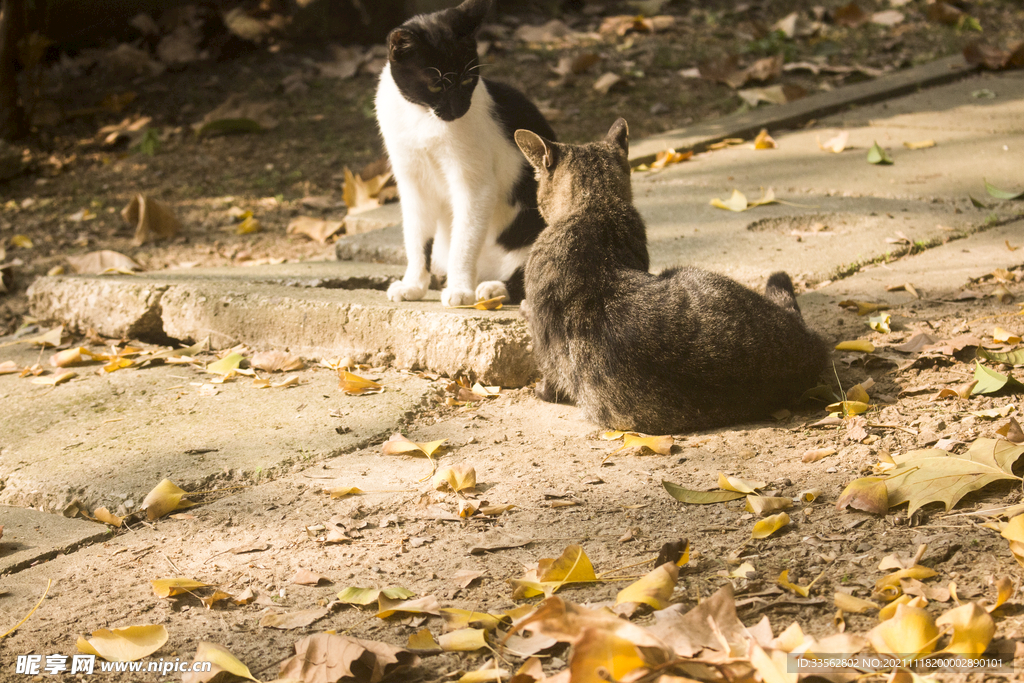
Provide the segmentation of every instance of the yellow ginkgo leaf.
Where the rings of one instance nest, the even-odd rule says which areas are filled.
[[[613,430],[604,432],[599,436],[603,440],[616,440],[622,438],[627,432]]]
[[[208,364],[205,370],[209,373],[228,376],[237,371],[240,363],[244,358],[242,354],[234,352],[213,363]]]
[[[21,234],[14,234],[9,241],[12,246],[25,249],[32,249],[34,245],[31,239],[25,235]]]
[[[658,454],[667,455],[671,453],[671,449],[674,443],[674,439],[671,435],[657,436],[644,436],[632,433],[625,433],[623,436],[623,446],[618,450],[634,447],[640,448],[641,450],[646,449]]]
[[[818,147],[824,151],[834,153],[841,153],[847,146],[849,135],[849,131],[840,131],[837,135],[823,143],[818,140]]]
[[[567,583],[596,580],[596,576],[591,562],[581,546],[577,545],[570,545],[563,552],[561,556],[555,559],[541,559],[538,563],[538,575],[541,581],[549,582],[553,581]]]
[[[449,307],[456,309],[496,310],[502,309],[503,301],[507,298],[503,295],[498,297],[478,301],[474,304],[455,306]]]
[[[745,509],[749,512],[759,515],[790,509],[793,502],[791,498],[787,497],[774,497],[751,495],[747,495]]]
[[[340,368],[339,370],[339,386],[347,395],[359,395],[378,394],[384,392],[384,387],[376,382],[360,377]]]
[[[646,604],[657,610],[664,609],[668,604],[678,580],[678,569],[676,565],[671,563],[666,563],[653,570],[637,581],[623,589],[617,594],[615,605],[627,603],[641,603]]]
[[[447,630],[451,631],[469,628],[480,628],[486,631],[493,631],[502,623],[503,617],[493,615],[488,613],[456,608],[442,608],[440,611]]]
[[[168,638],[167,629],[162,625],[141,625],[110,630],[102,629],[93,632],[90,638],[79,637],[77,645],[80,652],[95,655],[112,662],[136,661],[152,654],[165,644]]]
[[[571,671],[590,672],[603,671],[607,677],[587,676],[574,676],[572,680],[589,681],[611,680],[619,681],[649,664],[642,656],[636,645],[628,639],[617,635],[612,629],[592,628],[583,630],[580,638],[573,643]]]
[[[916,150],[934,147],[936,144],[935,140],[929,139],[928,140],[918,141],[904,141],[903,144],[905,148],[912,150]]]
[[[476,474],[473,466],[464,463],[461,464],[443,468],[436,473],[432,479],[432,486],[437,490],[442,490],[449,489],[454,492],[459,492],[476,488]]]
[[[79,346],[63,350],[51,356],[50,363],[53,367],[66,367],[79,364],[94,359],[93,355],[87,348]]]
[[[445,633],[438,637],[438,643],[442,650],[449,652],[471,652],[488,647],[486,639],[486,633],[483,629],[465,628]]]
[[[210,642],[202,641],[198,645],[194,659],[195,662],[208,662],[212,664],[211,673],[215,674],[224,671],[238,677],[254,681],[259,681],[251,673],[249,669],[228,650],[224,646]]]
[[[995,622],[988,612],[976,603],[972,602],[950,610],[941,615],[935,622],[937,626],[951,626],[953,631],[951,640],[942,652],[948,654],[976,658],[985,652],[995,633]]]
[[[467,518],[473,516],[478,510],[480,506],[479,502],[471,499],[459,499],[458,504],[457,513],[460,518]]]
[[[447,439],[424,443],[417,443],[411,441],[399,433],[395,433],[383,445],[382,452],[386,455],[391,455],[407,453],[419,453],[432,460],[434,454],[443,444],[447,442]]]
[[[435,651],[441,649],[428,628],[423,628],[409,636],[407,644],[407,649],[415,651]]]
[[[724,490],[747,494],[753,494],[758,489],[764,488],[767,484],[764,482],[750,481],[741,479],[737,477],[728,476],[721,472],[718,472],[718,482],[719,488]]]
[[[762,539],[772,535],[790,523],[790,518],[787,513],[783,512],[765,518],[754,525],[752,532],[752,539]]]
[[[714,207],[735,212],[739,212],[746,211],[749,207],[746,196],[738,190],[734,189],[732,194],[726,202],[718,198],[714,198],[709,202]]]
[[[848,400],[831,404],[826,407],[826,410],[831,413],[836,413],[842,416],[855,416],[868,411],[872,407],[867,403],[856,401]]]
[[[891,323],[891,314],[881,313],[879,314],[870,316],[868,320],[868,325],[873,330],[882,333],[887,333],[891,332],[890,321]]]
[[[849,401],[858,402],[866,404],[870,402],[869,394],[862,384],[857,384],[846,391],[846,400]]]
[[[867,637],[873,648],[880,654],[894,654],[906,656],[929,654],[934,650],[939,635],[939,631],[930,613],[923,608],[899,605],[895,615],[868,632]]]
[[[141,508],[147,512],[147,518],[151,521],[160,518],[173,511],[193,506],[195,503],[182,499],[187,493],[168,479],[164,479],[152,490],[148,493],[142,503]]]
[[[498,668],[493,660],[487,660],[481,667],[475,670],[467,672],[460,677],[455,683],[498,683],[510,677],[509,672],[504,669]]]
[[[874,602],[841,592],[834,593],[834,603],[836,608],[847,613],[861,614],[870,611],[878,609],[878,605]]]
[[[99,507],[93,513],[93,517],[99,521],[120,528],[123,524],[123,518],[112,513],[105,507]]]
[[[261,231],[262,227],[258,219],[255,218],[251,215],[249,215],[236,226],[235,234],[242,235],[257,233]]]
[[[337,499],[352,495],[359,495],[365,492],[357,487],[351,486],[353,487],[336,487],[329,490],[329,493],[332,499]]]
[[[151,580],[151,584],[157,596],[163,598],[188,593],[197,589],[207,587],[211,585],[203,582],[181,577],[169,578]]]
[[[805,598],[809,596],[809,587],[800,586],[789,581],[788,576],[788,569],[782,571],[777,580],[778,585],[799,595]]]
[[[909,605],[915,607],[926,607],[927,601],[922,598],[918,601],[917,597],[904,594],[898,596],[890,603],[879,610],[878,619],[880,622],[892,618],[895,614],[897,609],[902,605]],[[887,600],[890,596],[882,592],[876,592],[876,595],[880,595]],[[890,589],[897,590],[895,586]]]
[[[753,144],[755,150],[759,150],[774,149],[778,148],[778,144],[768,133],[767,129],[762,129],[755,138]]]
[[[398,613],[407,614],[426,614],[438,616],[440,607],[435,596],[431,595],[412,600],[391,599],[382,591],[378,598],[379,611],[375,614],[378,618],[385,619]]]
[[[924,580],[936,576],[937,572],[931,568],[921,565],[915,565],[906,569],[902,569],[887,575],[876,581],[875,589],[878,590],[888,586],[899,586],[902,579],[909,579]]]
[[[31,380],[33,384],[57,386],[58,385],[64,383],[77,376],[76,372],[68,370],[48,376],[38,377]]]
[[[1009,344],[1017,344],[1021,342],[1022,338],[1021,336],[1010,332],[1000,327],[997,327],[993,330],[992,335],[993,341]]]
[[[813,488],[800,492],[798,495],[798,499],[804,503],[813,503],[821,494],[821,490],[817,488]]]
[[[873,353],[876,347],[868,340],[850,340],[838,343],[835,347],[836,350],[845,351],[857,351],[865,353]]]

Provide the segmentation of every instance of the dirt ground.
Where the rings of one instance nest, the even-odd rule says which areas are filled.
[[[448,405],[450,378],[436,378],[436,399],[409,417],[402,433],[416,443],[448,439],[438,464],[475,466],[478,493],[460,495],[433,490],[428,460],[399,454],[383,468],[380,444],[300,466],[268,482],[226,478],[177,518],[135,523],[100,543],[4,578],[13,594],[0,598],[4,629],[28,613],[39,596],[24,589],[55,579],[43,608],[4,641],[5,653],[72,654],[77,635],[137,623],[164,624],[172,636],[159,657],[191,659],[201,640],[223,644],[262,680],[271,680],[299,637],[327,630],[402,646],[424,625],[437,637],[443,629],[438,618],[377,619],[372,608],[337,605],[310,626],[283,631],[259,625],[265,614],[327,606],[344,587],[401,586],[446,606],[493,613],[519,606],[508,583],[541,558],[557,558],[568,545],[581,544],[599,573],[623,567],[628,580],[564,587],[557,593],[573,603],[601,603],[652,568],[662,544],[687,538],[692,551],[671,599],[690,608],[713,593],[743,561],[753,564],[753,573],[731,579],[744,625],[768,616],[776,634],[794,621],[816,637],[836,632],[834,592],[871,596],[883,556],[896,552],[908,557],[927,544],[921,563],[938,572],[937,585],[955,581],[960,600],[991,596],[991,578],[1019,579],[1020,571],[1002,538],[973,513],[1021,502],[1020,484],[997,483],[969,496],[949,514],[933,504],[909,518],[902,506],[883,516],[834,508],[841,490],[888,454],[941,444],[960,449],[1006,422],[972,414],[1019,403],[1015,396],[936,399],[939,391],[971,380],[975,347],[991,343],[994,326],[1024,335],[1017,306],[993,299],[922,300],[892,309],[892,333],[873,332],[835,302],[809,310],[809,322],[832,340],[871,339],[879,353],[835,352],[836,383],[845,389],[872,378],[872,413],[836,425],[814,426],[827,412],[812,402],[777,420],[676,437],[669,456],[621,450],[569,407],[541,404],[527,387],[463,406]],[[21,325],[28,283],[74,254],[101,248],[125,252],[148,269],[328,257],[333,248],[284,234],[289,217],[310,211],[308,197],[341,197],[342,167],[359,168],[381,154],[372,117],[372,73],[340,81],[316,75],[309,61],[325,58],[319,48],[293,47],[126,81],[99,69],[77,79],[49,84],[72,111],[129,88],[138,96],[125,112],[67,116],[26,143],[31,172],[6,183],[0,229],[8,259],[18,258],[12,293],[0,298],[0,334]],[[732,50],[745,64],[783,48],[790,62],[826,54],[834,64],[897,68],[957,52],[976,32],[929,21],[924,1],[902,6],[908,18],[899,26],[832,27],[816,36],[773,43],[765,28],[795,8],[812,17],[810,3],[776,3],[667,5],[678,25],[664,32],[603,38],[592,43],[534,45],[502,36],[541,17],[500,17],[489,53],[495,77],[513,82],[562,115],[554,124],[564,140],[579,141],[602,134],[613,117],[627,111],[637,137],[730,112],[742,106],[733,87],[679,76],[676,72]],[[701,491],[715,488],[719,472],[761,482],[767,495],[795,497],[818,488],[819,498],[790,510],[792,524],[763,541],[750,539],[755,518],[739,501],[705,506],[679,504],[664,492],[662,480]],[[235,92],[273,104],[279,126],[259,135],[194,138],[187,126]],[[188,226],[187,233],[167,243],[137,247],[118,213],[136,191],[170,201]],[[162,139],[156,155],[102,147],[99,127],[139,115],[152,116]],[[236,596],[250,588],[260,597],[244,607],[221,601],[209,610],[193,595],[157,598],[148,581],[172,575],[202,580]],[[438,681],[478,666],[495,652],[429,654],[406,680]],[[1024,13],[1004,2],[969,6],[993,44],[1022,33]],[[602,66],[559,85],[548,71],[562,55],[598,50]],[[1024,615],[1017,600],[1003,608],[992,650],[1010,651],[1024,634]],[[576,30],[594,31],[615,6],[594,4],[564,20]],[[362,397],[340,395],[332,371],[306,369],[300,381],[321,383],[347,409],[357,408]],[[937,339],[965,342],[925,353],[892,350],[923,330]],[[514,507],[498,516],[459,518],[457,505],[466,498]],[[264,229],[255,235],[237,235],[228,208],[253,209]],[[861,76],[798,73],[792,81],[812,90]],[[591,85],[604,70],[630,73],[621,89],[597,95]],[[809,598],[798,597],[775,583],[783,569],[800,586],[816,581]],[[565,668],[567,650],[558,646],[545,651],[544,669],[550,675]],[[864,633],[876,623],[875,616],[845,614],[847,632]],[[309,569],[332,582],[315,587],[291,583],[297,569]],[[281,81],[297,72],[308,89],[285,95]],[[806,452],[829,447],[836,451],[815,462],[802,462]],[[363,493],[332,500],[330,488],[352,486]],[[514,671],[524,658],[502,651],[500,664]],[[32,249],[18,249],[7,241],[17,233],[32,239]],[[85,207],[97,215],[91,221],[68,218]],[[1020,297],[1021,269],[1007,286]],[[398,371],[377,372],[385,386]],[[458,572],[481,572],[471,583]],[[27,680],[4,671],[0,680]],[[324,541],[333,530],[341,542]]]

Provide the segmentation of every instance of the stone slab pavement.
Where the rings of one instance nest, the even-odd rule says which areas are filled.
[[[1024,246],[1023,204],[986,198],[983,178],[1004,189],[1022,189],[1024,161],[1024,73],[980,74],[823,118],[812,128],[785,131],[768,124],[779,149],[760,151],[741,146],[703,154],[659,172],[634,174],[635,201],[648,222],[653,265],[696,264],[727,273],[750,285],[761,286],[771,271],[785,269],[810,288],[801,301],[813,323],[842,296],[886,301],[906,293],[886,293],[885,286],[910,281],[927,296],[956,290],[975,277],[1024,262],[1024,250],[1012,251],[1004,245]],[[247,387],[201,396],[202,375],[191,369],[157,367],[75,380],[56,391],[7,376],[0,377],[0,481],[0,502],[59,509],[69,501],[127,509],[165,476],[184,486],[245,474],[249,482],[260,473],[312,462],[383,439],[420,410],[435,387],[415,374],[381,371],[399,390],[366,399],[358,413],[333,418],[338,382],[332,370],[309,371],[300,387],[276,393]],[[486,311],[441,309],[435,292],[428,301],[391,304],[382,289],[403,271],[397,206],[365,218],[391,227],[342,239],[336,251],[345,261],[242,268],[156,272],[136,276],[42,277],[30,290],[33,314],[84,331],[91,327],[106,335],[195,342],[208,336],[217,348],[243,343],[257,349],[282,348],[312,358],[352,355],[365,362],[451,374],[462,371],[506,387],[522,386],[534,378],[528,332],[515,307]],[[734,188],[755,199],[769,186],[783,202],[736,213],[710,207],[712,197],[727,198]],[[841,130],[849,131],[851,149],[839,154],[824,153],[816,144]],[[895,164],[875,167],[865,161],[866,150],[876,140],[889,149]],[[0,349],[0,359],[29,364],[41,355],[24,347]],[[936,146],[910,151],[902,143],[933,139]],[[883,266],[881,260],[912,249],[919,252]],[[987,209],[973,207],[968,194],[988,203]]]
[[[71,552],[83,545],[109,537],[109,530],[94,523],[76,519],[70,519],[27,508],[0,505],[0,527],[3,527],[4,536],[0,538],[0,576],[14,573],[35,563],[45,561],[58,555]]]

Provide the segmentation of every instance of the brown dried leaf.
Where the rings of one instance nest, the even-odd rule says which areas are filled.
[[[302,359],[287,352],[274,350],[256,353],[250,360],[250,366],[256,369],[271,372],[288,372],[301,370],[306,368]]]

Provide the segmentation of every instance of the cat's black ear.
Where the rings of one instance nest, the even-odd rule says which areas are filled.
[[[605,138],[606,141],[620,147],[624,152],[628,154],[628,126],[626,120],[620,117],[614,122]]]
[[[412,52],[416,38],[412,31],[399,27],[391,31],[388,37],[389,60],[394,61],[400,61]]]
[[[471,35],[475,33],[482,23],[491,8],[493,0],[465,0],[459,6],[455,8],[457,19],[454,24],[455,32],[460,35]]]
[[[557,158],[557,149],[554,144],[529,130],[521,129],[515,132],[515,141],[531,165],[538,170],[548,170],[554,166]]]

